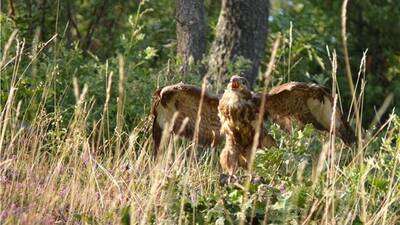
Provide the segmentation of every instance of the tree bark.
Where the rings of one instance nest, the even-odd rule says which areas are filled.
[[[181,69],[180,69],[182,74],[188,74],[191,64],[196,64],[201,61],[206,50],[206,26],[205,15],[204,0],[176,0],[176,19],[177,23],[176,27],[177,37],[177,54],[179,59],[182,60]]]
[[[241,69],[240,74],[248,79],[252,86],[258,74],[260,60],[264,53],[267,34],[269,9],[269,0],[223,0],[220,14],[217,26],[216,37],[211,47],[207,73],[213,86],[220,85],[228,79],[227,75],[228,69],[228,65],[237,63],[238,59],[242,58],[250,64]]]

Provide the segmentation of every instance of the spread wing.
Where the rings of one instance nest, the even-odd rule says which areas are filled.
[[[193,138],[197,116],[201,99],[201,88],[192,85],[179,84],[168,86],[158,89],[153,95],[152,115],[154,119],[153,124],[154,155],[160,147],[163,131],[165,129],[170,128],[172,129],[167,131],[189,139]],[[217,144],[220,140],[220,123],[218,115],[218,108],[219,98],[206,92],[203,99],[203,104],[198,136],[200,145],[210,145]]]
[[[265,109],[272,121],[278,124],[285,130],[290,131],[293,119],[295,119],[302,125],[308,124],[312,123],[317,130],[330,131],[331,119],[333,111],[333,101],[329,89],[315,84],[310,84],[298,82],[290,82],[275,87],[269,92],[266,98],[266,104]],[[335,115],[335,121],[336,133],[348,146],[355,142],[355,137],[354,132],[337,107]]]
[[[270,117],[272,121],[278,124],[285,130],[290,131],[292,126],[292,121],[297,120],[300,125],[313,124],[316,129],[326,131],[330,131],[330,121],[333,110],[333,101],[330,92],[327,88],[313,84],[309,84],[297,82],[290,82],[274,87],[268,94],[266,100],[266,117]],[[192,140],[201,97],[201,89],[195,86],[187,85],[181,83],[158,89],[153,96],[152,114],[154,119],[153,126],[154,154],[156,154],[160,144],[162,135],[164,130],[169,127],[172,129],[167,131]],[[218,110],[219,98],[208,93],[205,93],[199,130],[199,144],[204,145],[215,145],[219,143],[221,139],[220,132],[220,121],[218,115]],[[341,113],[338,109],[335,116],[335,124],[337,135],[348,145],[355,142],[354,132]],[[256,105],[260,105],[260,94],[253,94],[253,99]],[[173,122],[172,126],[168,125]]]

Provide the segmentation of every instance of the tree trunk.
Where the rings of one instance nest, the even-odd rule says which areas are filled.
[[[181,70],[182,74],[188,74],[191,64],[196,64],[201,61],[206,49],[206,26],[205,15],[204,0],[176,0],[176,17],[177,25],[176,29],[177,35],[177,53],[178,57],[182,62]]]
[[[220,14],[217,26],[216,37],[212,45],[210,52],[210,57],[208,67],[208,74],[213,85],[218,87],[228,79],[227,74],[229,64],[236,65],[241,64],[243,68],[237,68],[235,72],[247,78],[252,86],[257,76],[261,58],[264,53],[264,50],[266,41],[268,24],[269,0],[223,0]],[[246,64],[243,66],[243,61]]]

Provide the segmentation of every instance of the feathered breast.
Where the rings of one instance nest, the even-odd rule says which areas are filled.
[[[243,96],[239,96],[236,92],[226,91],[221,99],[218,107],[219,111],[219,115],[221,123],[221,133],[225,134],[230,140],[244,147],[248,146],[252,143],[255,130],[255,120],[257,119],[256,112],[257,111],[252,99],[243,98]]]

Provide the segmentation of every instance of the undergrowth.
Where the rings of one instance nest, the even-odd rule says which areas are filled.
[[[220,148],[200,148],[192,155],[191,142],[172,138],[155,161],[152,156],[151,121],[149,114],[151,94],[157,87],[183,80],[199,84],[199,79],[187,77],[174,76],[177,69],[173,62],[161,66],[152,60],[157,56],[157,50],[145,45],[139,27],[131,27],[125,35],[132,38],[125,42],[122,34],[120,54],[105,61],[98,60],[95,56],[85,56],[78,47],[64,48],[62,34],[58,34],[45,43],[28,43],[18,36],[18,31],[10,24],[2,34],[3,46],[1,68],[0,163],[0,224],[226,224],[400,224],[400,212],[400,117],[393,113],[384,125],[377,128],[372,128],[363,132],[362,151],[347,147],[337,139],[331,146],[331,137],[308,126],[302,131],[296,128],[289,134],[284,133],[278,126],[269,124],[266,128],[278,142],[278,148],[257,151],[254,167],[254,174],[262,178],[263,182],[251,184],[249,190],[239,184],[224,186],[219,185],[220,173],[218,158]],[[240,171],[240,175],[246,175],[246,171]],[[6,17],[0,19],[6,24]]]

